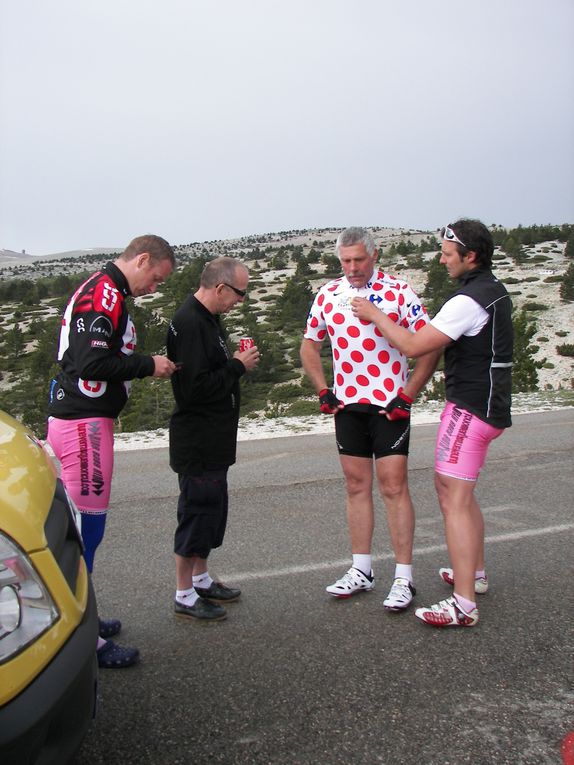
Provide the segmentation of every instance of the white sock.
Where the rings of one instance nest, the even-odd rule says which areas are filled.
[[[396,564],[395,569],[395,578],[403,578],[408,579],[409,583],[413,581],[412,570],[412,564]]]
[[[193,583],[194,587],[207,588],[213,583],[213,579],[212,579],[207,571],[197,576],[193,575]]]
[[[199,596],[193,587],[185,590],[176,590],[176,600],[183,605],[192,606],[196,603],[199,598]]]
[[[372,556],[369,554],[352,554],[353,563],[353,567],[357,569],[369,577],[373,576],[372,575]]]

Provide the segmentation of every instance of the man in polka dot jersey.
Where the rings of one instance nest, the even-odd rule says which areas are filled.
[[[371,233],[366,229],[354,227],[343,230],[337,240],[336,249],[344,275],[320,287],[311,308],[300,352],[304,369],[319,395],[321,412],[334,416],[337,446],[346,483],[348,524],[352,550],[352,566],[339,580],[325,589],[338,599],[374,589],[371,549],[374,525],[373,470],[387,511],[387,521],[395,558],[394,580],[383,606],[390,611],[402,611],[410,605],[416,592],[413,582],[412,558],[415,518],[407,480],[407,464],[410,430],[410,410],[413,400],[432,375],[442,351],[437,351],[421,356],[409,376],[407,357],[387,342],[374,323],[357,319],[352,310],[351,301],[356,297],[365,297],[401,326],[414,333],[429,322],[428,316],[418,296],[405,281],[384,273],[377,268],[378,253]],[[328,337],[331,344],[333,368],[333,389],[328,388],[320,354],[323,341]]]

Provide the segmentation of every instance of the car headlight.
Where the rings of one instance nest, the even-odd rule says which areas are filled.
[[[35,640],[59,618],[59,613],[49,593],[31,563],[27,555],[0,531],[0,663],[18,653],[26,646]]]

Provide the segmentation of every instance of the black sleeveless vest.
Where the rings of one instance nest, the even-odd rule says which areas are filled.
[[[511,379],[513,344],[512,307],[511,300],[506,289],[494,276],[490,270],[474,269],[465,273],[460,280],[461,286],[449,299],[457,295],[468,295],[488,312],[490,318],[479,334],[473,337],[462,336],[445,349],[445,380],[447,400],[474,414],[480,419],[498,428],[505,428],[511,426]]]

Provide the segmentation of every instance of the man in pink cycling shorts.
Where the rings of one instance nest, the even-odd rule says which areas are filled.
[[[50,387],[48,441],[61,464],[62,481],[81,513],[81,531],[85,549],[84,555],[89,572],[93,570],[95,552],[103,537],[110,495],[113,466],[114,421],[127,401],[132,379],[150,376],[168,378],[177,368],[166,356],[151,356],[135,353],[136,333],[125,300],[130,296],[136,297],[153,293],[175,267],[174,251],[165,240],[157,236],[148,235],[135,238],[120,256],[92,275],[78,287],[65,309],[59,338],[58,359],[60,370]],[[121,630],[121,621],[113,619],[100,622],[100,636],[97,647],[98,665],[105,668],[127,667],[135,663],[140,655],[137,648],[121,646],[109,639]]]
[[[387,521],[395,558],[394,580],[383,606],[390,611],[404,611],[411,603],[416,591],[413,583],[412,558],[415,518],[407,480],[407,459],[409,447],[411,403],[434,371],[440,352],[422,356],[412,373],[408,374],[407,357],[388,343],[381,333],[371,322],[358,319],[351,310],[353,298],[361,295],[376,312],[387,311],[410,334],[421,330],[428,323],[428,317],[417,295],[406,282],[379,270],[376,265],[378,254],[371,232],[363,228],[353,227],[344,230],[337,239],[336,248],[344,275],[329,282],[319,289],[310,311],[300,353],[304,369],[319,395],[321,412],[334,415],[336,438],[340,460],[346,483],[348,524],[352,551],[352,566],[342,577],[325,590],[334,597],[347,598],[357,593],[373,590],[374,584],[371,549],[374,526],[373,483],[373,462],[378,487],[387,511]],[[333,390],[328,388],[320,354],[322,342],[327,336],[331,342],[334,381]]]
[[[443,580],[454,586],[453,596],[427,608],[418,608],[414,615],[431,626],[474,626],[479,618],[475,595],[488,589],[484,560],[484,520],[474,492],[479,473],[484,463],[489,444],[511,425],[511,376],[513,345],[512,306],[508,293],[491,271],[494,246],[491,234],[481,221],[462,219],[441,230],[442,248],[440,262],[445,265],[451,278],[458,280],[459,286],[428,325],[414,335],[398,325],[390,316],[374,310],[369,301],[354,299],[353,310],[358,319],[372,322],[390,342],[408,356],[417,357],[432,350],[445,349],[445,367],[446,403],[437,435],[435,457],[435,485],[445,525],[446,539],[452,568],[443,568],[438,572]]]

